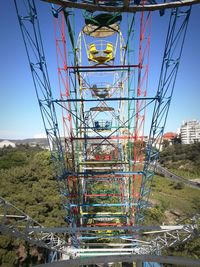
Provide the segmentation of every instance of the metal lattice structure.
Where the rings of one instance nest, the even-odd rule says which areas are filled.
[[[41,229],[39,233],[34,230],[37,229],[43,228],[43,226],[13,205],[1,197],[0,198],[0,232],[6,234],[13,236],[16,238],[20,238],[30,243],[54,252],[50,260],[55,261],[59,255],[57,254],[66,253],[67,244],[63,234],[59,236],[52,232],[46,232]],[[29,230],[32,229],[32,231]]]
[[[67,242],[71,251],[80,255],[93,255],[98,252],[102,253],[121,250],[125,253],[158,253],[161,248],[168,245],[165,239],[153,239],[147,242],[145,246],[140,244],[140,235],[134,231],[134,226],[143,224],[144,218],[143,211],[147,208],[155,164],[158,157],[159,146],[164,129],[178,69],[190,13],[191,7],[172,8],[158,88],[150,96],[147,90],[151,33],[151,12],[145,12],[146,7],[152,7],[152,2],[117,1],[112,5],[113,1],[98,1],[97,6],[91,1],[49,1],[62,5],[51,7],[54,19],[60,98],[56,100],[52,94],[49,81],[44,52],[34,0],[21,1],[15,0],[15,4],[32,74],[37,96],[51,152],[53,165],[63,205],[66,211],[66,221],[68,228],[74,231],[68,231]],[[74,22],[74,12],[65,7],[75,7],[84,8],[85,4],[89,8],[82,13],[82,24],[75,27]],[[146,138],[144,130],[146,114],[149,108],[153,110],[151,127]],[[120,14],[120,9],[131,12],[132,8],[139,8],[143,6],[140,13]],[[57,117],[57,108],[61,108],[63,131]],[[139,38],[136,40],[135,27],[137,23],[140,29]],[[154,8],[159,10],[162,3],[153,3]],[[64,136],[64,147],[62,144],[60,135],[62,130]],[[170,244],[179,238],[174,232],[174,237]],[[99,244],[106,248],[93,249]],[[100,12],[95,10],[101,10],[110,12]],[[167,2],[168,5],[176,3]]]
[[[84,9],[94,11],[118,12],[128,12],[132,13],[135,12],[148,11],[152,11],[159,10],[163,15],[163,13],[166,9],[170,9],[179,7],[184,6],[189,6],[195,4],[199,4],[200,2],[199,0],[187,0],[179,1],[181,0],[174,1],[168,0],[170,1],[164,1],[160,0],[156,1],[148,0],[144,2],[141,0],[104,0],[106,1],[98,0],[89,0],[85,1],[79,0],[75,1],[71,0],[42,0],[44,1],[52,3],[59,5],[63,7],[72,8]]]
[[[131,46],[130,42],[134,34],[134,14],[126,23],[130,25],[125,39],[120,29],[121,15],[84,13],[85,25],[81,31],[73,35],[71,30],[72,26],[71,18],[66,11],[62,14],[59,10],[53,9],[57,27],[56,32],[60,32],[60,36],[55,40],[58,45],[58,40],[62,40],[62,47],[65,47],[66,42],[64,22],[65,17],[68,32],[68,54],[73,56],[67,60],[75,64],[64,67],[67,83],[65,93],[60,100],[54,100],[66,112],[70,114],[67,126],[68,131],[65,137],[66,143],[71,142],[71,153],[74,157],[73,170],[76,174],[68,177],[68,184],[74,189],[68,192],[69,202],[67,209],[72,215],[67,217],[69,223],[84,226],[129,226],[135,224],[136,208],[139,204],[139,198],[145,154],[144,141],[144,132],[145,110],[149,103],[154,101],[156,97],[147,97],[148,60],[150,41],[151,14],[142,12],[140,20],[140,38],[138,56],[138,62],[130,64]],[[92,237],[86,236],[81,236],[79,242],[85,244]],[[67,52],[63,50],[61,58],[66,62]],[[137,76],[137,89],[135,89],[133,75]],[[100,26],[92,25],[95,19]],[[62,50],[57,45],[57,55]],[[107,81],[102,82],[102,76],[106,77]],[[78,35],[76,48],[74,42]],[[101,26],[102,20],[104,24]]]
[[[155,254],[163,248],[173,246],[179,243],[183,243],[192,238],[198,236],[199,230],[199,215],[187,221],[187,224],[168,226],[147,226],[119,227],[119,231],[127,230],[131,230],[136,234],[142,236],[146,236],[146,238],[142,240],[132,240],[133,242],[132,246],[124,242],[120,248],[116,248],[114,252],[109,243],[105,249],[105,244],[98,243],[95,248],[78,248],[74,249],[65,239],[66,234],[74,235],[78,233],[81,235],[88,231],[96,233],[100,230],[115,230],[115,227],[90,227],[68,228],[64,227],[58,228],[46,228],[13,205],[4,199],[0,197],[0,232],[14,236],[16,238],[21,238],[32,244],[55,252],[52,256],[51,261],[58,259],[62,256],[74,258],[83,254],[86,256],[91,254],[91,252],[96,253],[100,256],[106,254],[126,255],[131,253],[136,255],[145,254]]]
[[[160,77],[157,93],[157,97],[154,108],[148,141],[147,146],[146,160],[144,168],[145,174],[143,178],[141,189],[140,197],[148,199],[150,192],[151,185],[152,179],[154,173],[154,169],[151,163],[154,163],[155,168],[155,163],[158,158],[159,149],[160,149],[161,138],[163,134],[169,109],[172,96],[174,88],[179,65],[188,24],[189,19],[191,11],[191,7],[188,8],[172,10],[171,13],[165,47]],[[139,206],[139,209],[145,208],[145,203]],[[158,150],[154,150],[157,146]]]

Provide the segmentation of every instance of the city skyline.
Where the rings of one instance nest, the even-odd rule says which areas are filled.
[[[13,3],[9,2],[4,2],[4,8],[0,11],[2,22],[0,30],[2,38],[0,54],[3,64],[0,76],[0,110],[1,114],[0,119],[0,139],[21,139],[37,137],[45,137],[45,133],[35,93],[32,79],[24,46]],[[200,38],[198,35],[198,29],[200,25],[198,17],[200,10],[199,5],[195,5],[193,9],[191,16],[178,74],[173,97],[166,125],[165,132],[172,131],[176,131],[181,125],[183,121],[195,119],[200,121],[200,114],[198,104],[200,96],[200,92],[199,88],[200,80],[198,73],[200,58],[199,48],[200,42]],[[53,29],[53,19],[51,13],[50,5],[45,3],[39,2],[38,7],[39,18],[45,50],[46,58],[52,87],[54,92],[58,90],[58,86],[56,64],[56,56]],[[161,67],[162,58],[166,34],[162,34],[162,28],[167,25],[169,14],[169,10],[164,17],[159,17],[158,13],[153,12],[152,34],[149,81],[149,90],[157,86],[158,78],[156,75],[158,66]]]

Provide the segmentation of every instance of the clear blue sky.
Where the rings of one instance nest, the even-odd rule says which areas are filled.
[[[0,138],[14,139],[18,138],[22,139],[40,136],[44,131],[39,109],[37,102],[27,58],[15,11],[13,0],[11,0],[1,2],[0,17],[1,24],[0,27],[0,34],[1,38],[0,47],[0,57],[1,61],[0,82]],[[196,119],[200,120],[200,110],[199,106],[200,100],[200,38],[199,30],[200,28],[200,5],[195,5],[192,12],[177,80],[174,94],[166,127],[166,131],[176,131],[181,124],[183,120]],[[57,88],[57,78],[55,49],[52,18],[50,5],[37,0],[38,11],[41,29],[52,87]],[[167,26],[168,15],[160,18],[157,13],[153,13],[152,38],[151,46],[149,88],[156,86],[155,82],[156,78],[154,73],[159,73],[164,45],[163,41],[167,31],[162,29]]]

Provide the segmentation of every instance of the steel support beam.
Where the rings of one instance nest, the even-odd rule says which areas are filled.
[[[66,242],[63,236],[63,240],[54,233],[41,231],[43,226],[19,209],[1,197],[0,198],[0,233],[8,234],[17,238],[21,238],[25,240],[31,244],[48,249],[54,251],[63,253],[66,249]],[[41,228],[40,234],[34,231],[29,231],[30,228],[34,229]]]
[[[155,164],[152,168],[151,162],[155,162],[158,158],[158,152],[160,147],[163,134],[167,118],[172,96],[174,89],[178,70],[184,44],[186,33],[191,11],[191,6],[186,8],[182,8],[172,9],[169,23],[162,65],[157,93],[158,98],[155,103],[149,136],[147,146],[146,159],[144,169],[144,173],[148,174],[150,170],[154,170]],[[150,191],[153,175],[144,175],[142,180],[142,184],[140,194],[140,199],[146,199],[146,204],[150,194]],[[143,214],[139,212],[146,208],[145,204],[144,206],[140,203],[137,214],[141,214],[136,218],[136,224],[144,220]]]
[[[58,127],[58,123],[56,114],[54,104],[51,99],[53,99],[46,62],[42,40],[40,30],[37,12],[34,0],[27,0],[25,7],[25,2],[18,0],[14,0],[18,19],[22,35],[26,50],[36,93],[45,129],[50,148],[53,165],[54,172],[58,182],[61,194],[65,193],[66,187],[64,183],[59,182],[60,178],[62,178],[66,173],[64,156],[61,143],[60,135]]]
[[[65,240],[65,234],[68,232],[71,236],[76,235],[80,236],[79,242],[83,243],[91,239],[96,239],[94,231],[106,231],[106,229],[114,229],[114,227],[89,227],[71,228],[73,229],[66,228],[64,232],[62,229],[45,228],[16,207],[2,198],[0,198],[0,232],[22,238],[32,244],[67,255],[69,257],[79,256],[89,254],[92,252],[98,253],[99,255],[108,253],[112,254],[116,252],[126,254],[147,254],[156,253],[158,249],[160,250],[166,247],[170,247],[182,242],[182,243],[194,237],[198,236],[199,229],[198,231],[199,215],[191,219],[191,224],[172,226],[153,226],[117,227],[121,241],[125,240],[128,241],[127,247],[122,247],[121,243],[108,246],[103,248],[86,249],[76,248],[69,244]],[[146,236],[145,241],[139,239],[135,239],[135,233],[139,236]],[[120,230],[125,230],[129,230],[129,235],[120,234]],[[119,238],[117,236],[108,234],[111,239]],[[107,237],[106,232],[103,235]],[[97,238],[104,238],[101,236]],[[83,235],[77,235],[81,233]]]
[[[183,6],[187,6],[191,5],[198,4],[200,3],[200,0],[192,0],[174,1],[166,2],[155,4],[135,5],[123,6],[108,6],[103,4],[101,5],[95,5],[91,3],[83,3],[80,1],[74,2],[66,0],[43,0],[43,1],[56,4],[61,6],[63,7],[72,8],[76,8],[93,11],[97,11],[116,12],[127,12],[132,13],[146,11],[151,11],[162,10],[180,7]],[[123,0],[122,3],[123,5]]]
[[[50,149],[53,167],[54,175],[57,180],[61,198],[62,204],[66,211],[66,217],[70,218],[69,222],[72,222],[71,214],[70,210],[65,208],[70,201],[71,200],[67,197],[69,189],[67,185],[66,180],[68,176],[67,168],[65,162],[65,158],[62,146],[55,107],[53,101],[53,97],[49,78],[45,56],[38,17],[36,8],[34,0],[21,1],[19,0],[14,0],[15,5],[18,19],[24,43],[30,67],[36,94],[42,117]]]

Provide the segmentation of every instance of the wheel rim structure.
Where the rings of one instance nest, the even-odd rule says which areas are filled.
[[[178,1],[180,0],[174,1],[159,1],[161,0],[156,1],[148,0],[144,2],[141,0],[136,0],[130,1],[132,0],[106,1],[90,0],[86,1],[78,0],[79,1],[67,0],[42,0],[44,1],[52,3],[59,5],[63,7],[72,8],[78,8],[86,10],[96,11],[117,12],[129,12],[131,13],[145,11],[154,11],[158,10],[163,14],[165,9],[169,9],[176,8],[183,6],[189,6],[195,4],[199,4],[200,2],[199,0],[188,0]]]

